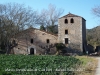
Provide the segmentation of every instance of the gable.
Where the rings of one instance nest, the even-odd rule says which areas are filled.
[[[68,13],[68,14],[58,19],[70,17],[79,17],[86,21],[83,17],[70,13]]]

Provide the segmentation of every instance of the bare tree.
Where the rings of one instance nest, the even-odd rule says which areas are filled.
[[[26,26],[34,25],[35,21],[36,23],[37,17],[37,11],[33,11],[30,7],[26,7],[25,9],[25,6],[21,4],[14,3],[14,4],[9,3],[4,5],[0,4],[0,17],[1,19],[5,19],[6,18],[8,20],[10,20],[14,22],[17,27],[18,25],[19,29],[22,28],[22,29]]]
[[[14,4],[8,3],[6,4],[0,4],[0,41],[1,39],[3,43],[4,41],[7,45],[8,48],[9,46],[9,40],[17,33],[22,30],[23,30],[28,27],[33,26],[37,23],[38,18],[37,15],[37,11],[33,11],[32,8],[28,7],[26,7],[22,4],[12,3]]]
[[[48,9],[44,9],[41,11],[39,23],[41,25],[49,26],[53,25],[57,25],[58,21],[58,19],[62,14],[64,10],[60,8],[58,10],[55,5],[50,4],[48,7]]]
[[[100,17],[100,5],[98,6],[94,6],[96,7],[92,8],[92,12],[96,17]]]

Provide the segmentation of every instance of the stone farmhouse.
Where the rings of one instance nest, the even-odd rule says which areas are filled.
[[[15,38],[12,38],[12,42],[15,41],[16,41],[18,45],[14,47],[11,51],[11,53],[18,54],[35,54],[40,55],[38,54],[43,54],[48,53],[45,51],[48,51],[48,49],[51,45],[52,46],[51,50],[53,50],[48,52],[53,52],[52,53],[53,55],[56,51],[55,47],[54,49],[53,47],[56,42],[57,44],[58,39],[57,35],[56,35],[43,31],[38,30],[40,29],[30,28],[28,29],[27,29],[17,34],[16,34]]]
[[[15,54],[45,54],[49,52],[49,54],[55,54],[56,52],[56,48],[54,46],[55,43],[63,43],[65,44],[67,48],[65,49],[69,52],[81,52],[81,53],[85,51],[86,45],[86,21],[83,17],[79,16],[78,16],[70,13],[58,19],[58,35],[52,34],[48,32],[39,30],[39,29],[34,28],[30,28],[23,31],[17,34],[16,35],[13,39],[12,37],[12,42],[17,42],[17,45],[8,52]]]

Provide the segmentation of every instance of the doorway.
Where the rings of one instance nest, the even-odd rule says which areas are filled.
[[[30,55],[32,55],[33,54],[34,56],[34,48],[30,48]]]

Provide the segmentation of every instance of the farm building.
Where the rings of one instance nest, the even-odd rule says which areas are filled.
[[[45,54],[49,52],[51,54],[57,53],[56,52],[56,48],[54,46],[55,43],[62,43],[66,45],[68,53],[69,52],[81,52],[81,53],[85,51],[86,45],[86,21],[83,17],[79,16],[78,16],[70,13],[58,19],[58,35],[52,34],[45,31],[42,31],[38,29],[32,28],[27,29],[17,34],[16,34],[15,38],[12,38],[12,42],[15,41],[17,42],[17,46],[14,47],[10,52],[10,53],[19,54]]]
[[[55,53],[55,49],[56,51],[55,47],[53,47],[56,42],[57,44],[58,39],[57,35],[52,34],[42,31],[41,31],[38,29],[33,28],[29,28],[29,29],[23,31],[17,34],[16,34],[15,38],[12,38],[12,42],[15,41],[16,41],[18,45],[13,48],[12,52],[15,54],[44,54],[48,52],[48,51],[54,53]],[[50,47],[52,51],[49,51],[49,48]]]

